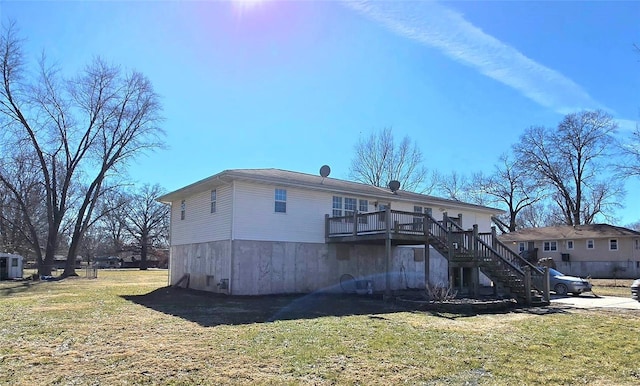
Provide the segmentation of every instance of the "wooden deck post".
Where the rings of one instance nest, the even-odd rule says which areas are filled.
[[[390,206],[385,207],[386,225],[386,235],[385,239],[386,259],[385,285],[385,296],[388,300],[391,296],[391,259],[391,211]]]
[[[524,287],[525,293],[526,305],[530,306],[532,302],[531,287],[531,274],[530,267],[525,265],[524,270]]]
[[[424,266],[425,284],[425,290],[427,289],[430,283],[430,237],[431,221],[429,216],[425,214],[423,221],[423,230],[425,238],[424,260],[425,268]]]
[[[544,289],[544,294],[545,300],[546,302],[550,302],[550,270],[548,266],[544,266],[544,279],[543,283]]]
[[[473,297],[479,297],[480,264],[478,242],[478,225],[474,223],[471,243],[472,243],[471,247],[473,251],[473,279]],[[461,215],[458,216],[461,218]]]

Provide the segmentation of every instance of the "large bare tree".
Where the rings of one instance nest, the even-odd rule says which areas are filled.
[[[169,219],[169,206],[155,200],[165,192],[160,185],[153,185],[145,184],[137,191],[131,195],[127,205],[125,227],[131,237],[135,240],[135,244],[140,253],[140,269],[143,270],[147,269],[148,255],[151,249],[155,247],[164,247],[168,239]]]
[[[0,117],[6,146],[16,150],[11,155],[15,157],[23,151],[33,155],[44,197],[47,227],[45,236],[32,234],[40,275],[50,275],[62,227],[69,226],[70,241],[67,254],[67,264],[62,276],[73,275],[76,256],[84,234],[94,219],[93,213],[106,179],[134,157],[144,151],[159,146],[161,130],[159,126],[161,109],[158,96],[147,78],[139,72],[127,71],[96,58],[75,76],[68,78],[62,75],[58,67],[49,65],[43,55],[34,73],[26,63],[22,44],[14,23],[3,27],[0,43]],[[0,168],[0,181],[18,199],[19,193],[7,168]]]
[[[385,128],[378,131],[373,132],[367,137],[361,137],[354,148],[355,153],[351,163],[350,177],[360,182],[380,187],[386,187],[390,181],[395,180],[399,181],[403,190],[424,193],[429,193],[433,186],[426,185],[428,175],[427,170],[422,164],[422,152],[410,138],[406,136],[397,144],[391,128]]]
[[[566,115],[556,128],[530,127],[520,138],[520,142],[514,146],[514,151],[523,167],[549,189],[552,200],[560,211],[563,222],[567,225],[591,224],[597,215],[610,216],[616,207],[623,192],[621,184],[614,179],[603,180],[610,176],[610,167],[607,163],[614,149],[614,135],[617,125],[610,115],[602,111],[584,111]]]
[[[522,164],[517,162],[507,154],[503,154],[496,165],[493,174],[488,175],[478,174],[474,175],[471,185],[473,190],[478,192],[488,197],[487,203],[506,209],[505,222],[507,226],[505,230],[511,232],[516,230],[518,226],[517,217],[520,212],[544,199],[544,195],[542,191],[542,187],[536,179],[532,178],[530,174]]]

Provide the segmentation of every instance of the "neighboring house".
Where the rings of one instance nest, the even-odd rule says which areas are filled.
[[[19,255],[13,254],[4,253],[0,253],[0,280],[14,279],[23,277],[23,257]]]
[[[425,287],[425,275],[432,284],[448,285],[450,280],[463,285],[477,284],[481,280],[469,264],[451,265],[442,255],[444,249],[424,248],[427,241],[422,224],[426,221],[435,228],[444,229],[441,224],[470,231],[491,232],[491,217],[503,212],[492,208],[398,190],[394,192],[389,189],[331,178],[275,169],[227,170],[158,198],[160,202],[171,203],[170,284],[188,283],[189,288],[238,295],[256,295],[286,293],[308,293],[319,290],[338,291],[344,289],[347,279],[364,280],[375,291]],[[436,225],[427,214],[443,220]],[[374,230],[387,229],[384,238]],[[394,221],[385,221],[393,216]],[[446,213],[454,215],[452,220]]]
[[[588,276],[600,278],[635,278],[640,277],[640,232],[625,228],[604,224],[590,224],[590,225],[545,227],[539,228],[529,228],[501,235],[499,238],[516,252],[533,262],[543,258],[552,258],[558,270],[566,274],[577,276]]]

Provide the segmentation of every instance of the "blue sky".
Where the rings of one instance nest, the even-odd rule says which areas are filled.
[[[501,153],[507,151],[527,127],[535,125],[555,126],[566,113],[584,109],[603,108],[619,120],[621,137],[635,127],[640,111],[640,55],[632,46],[640,43],[640,2],[438,2],[318,1],[184,2],[170,1],[64,2],[0,1],[1,20],[14,19],[26,40],[27,58],[35,60],[42,51],[72,73],[97,55],[147,75],[163,99],[167,148],[141,158],[130,170],[131,177],[140,182],[158,183],[170,191],[226,169],[272,167],[316,174],[323,163],[332,166],[332,177],[347,178],[352,150],[360,135],[391,126],[397,139],[407,135],[418,143],[424,154],[426,167],[444,173],[490,172]],[[640,220],[640,207],[636,202],[638,181],[629,184],[625,211],[618,212],[623,224]]]

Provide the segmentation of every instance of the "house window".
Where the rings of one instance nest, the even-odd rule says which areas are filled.
[[[211,204],[210,211],[211,213],[215,213],[216,211],[217,191],[215,190],[211,190]]]
[[[181,220],[185,220],[186,206],[186,202],[187,201],[183,200],[181,202],[181,212],[180,216]]]
[[[338,217],[342,216],[342,197],[337,196],[333,196],[333,210],[332,214],[334,217]]]
[[[573,250],[574,248],[574,241],[572,240],[567,240],[566,242],[566,246],[567,250]]]
[[[275,189],[275,212],[278,213],[286,213],[286,190],[284,189]]]
[[[633,240],[635,241],[635,247],[636,251],[638,249],[640,249],[640,241],[637,239]]]
[[[11,267],[18,267],[18,258],[12,258],[11,261]]]
[[[518,248],[519,252],[522,252],[526,250],[526,243],[524,242],[519,242]]]
[[[592,239],[588,239],[586,242],[586,248],[589,249],[594,249],[595,245],[594,244],[594,240]]]
[[[557,242],[555,241],[545,241],[543,244],[543,250],[547,252],[552,251],[557,251]]]
[[[357,209],[357,199],[355,198],[351,198],[345,197],[344,200],[344,216],[348,216],[349,217],[346,221],[351,221],[351,219],[354,215]]]
[[[613,251],[618,250],[618,240],[616,239],[610,239],[609,242],[609,250]]]
[[[367,213],[368,211],[368,200],[359,199],[359,205],[358,209],[359,213]],[[368,222],[368,217],[366,216],[363,216],[359,217],[358,222],[362,224],[367,224]]]

